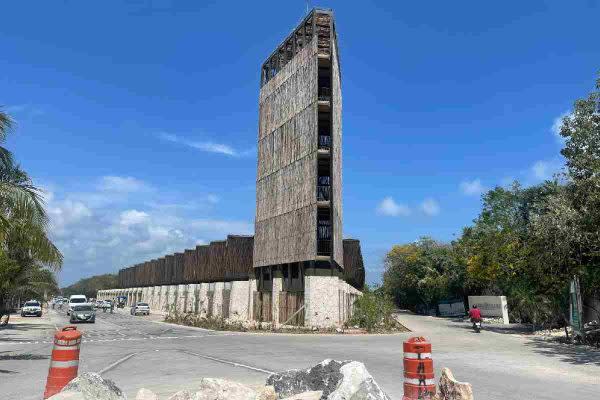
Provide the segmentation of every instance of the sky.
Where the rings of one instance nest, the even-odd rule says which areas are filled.
[[[483,191],[518,180],[528,186],[550,178],[563,164],[557,130],[561,117],[569,113],[575,99],[588,95],[600,70],[600,49],[595,32],[600,15],[599,1],[507,1],[503,2],[293,1],[162,1],[139,0],[99,2],[6,2],[0,27],[0,104],[18,123],[5,145],[43,189],[51,221],[50,234],[65,256],[59,282],[64,286],[86,276],[107,272],[233,234],[253,234],[255,206],[256,151],[260,65],[305,14],[307,5],[334,8],[341,60],[343,105],[343,188],[344,236],[360,239],[369,283],[380,282],[385,254],[395,244],[409,243],[425,235],[447,242],[459,237],[462,229],[478,215]]]

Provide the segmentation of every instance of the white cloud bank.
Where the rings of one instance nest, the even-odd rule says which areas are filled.
[[[61,274],[61,284],[70,283],[84,276],[113,272],[124,267],[215,240],[224,239],[227,234],[253,234],[253,223],[249,221],[222,219],[214,216],[218,197],[213,194],[195,197],[193,201],[204,203],[191,210],[185,202],[182,208],[170,203],[168,208],[161,207],[164,192],[147,190],[152,186],[136,178],[112,176],[102,178],[87,192],[66,192],[55,186],[45,194],[50,221],[49,231],[53,241],[64,254],[64,265]],[[124,191],[143,191],[142,196],[114,196]],[[97,201],[102,196],[113,197],[111,202]]]

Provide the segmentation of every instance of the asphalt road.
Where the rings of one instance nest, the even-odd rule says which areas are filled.
[[[403,322],[415,332],[409,334],[385,335],[300,335],[213,332],[161,323],[158,316],[133,317],[123,311],[115,314],[98,313],[96,324],[81,324],[77,327],[83,332],[80,371],[101,372],[103,376],[113,380],[133,399],[139,387],[146,387],[164,396],[185,388],[192,389],[200,377],[221,377],[260,386],[271,371],[308,367],[326,358],[358,360],[365,363],[370,372],[392,399],[402,399],[402,341],[415,334],[427,336],[432,342],[437,377],[442,367],[450,367],[458,380],[472,382],[476,398],[492,400],[509,399],[597,399],[600,385],[600,352],[581,348],[554,344],[544,340],[518,335],[485,331],[480,334],[472,333],[468,325],[438,318],[402,315]],[[56,328],[68,324],[67,316],[50,310],[41,318],[14,318],[12,326],[0,331],[0,399],[40,399],[44,388],[48,367],[52,336]]]

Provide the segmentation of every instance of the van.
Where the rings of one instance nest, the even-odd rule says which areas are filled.
[[[87,299],[85,295],[71,295],[69,298],[69,302],[67,311],[67,315],[70,315],[73,306],[87,303]]]

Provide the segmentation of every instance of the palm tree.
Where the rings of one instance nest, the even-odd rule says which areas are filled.
[[[30,291],[35,289],[55,287],[56,283],[51,271],[59,271],[64,257],[47,236],[48,218],[44,206],[41,190],[34,185],[30,177],[19,165],[15,163],[11,152],[0,145],[0,311],[4,309],[4,303],[8,296],[17,292]],[[8,115],[0,110],[0,144],[4,142],[14,123]]]

